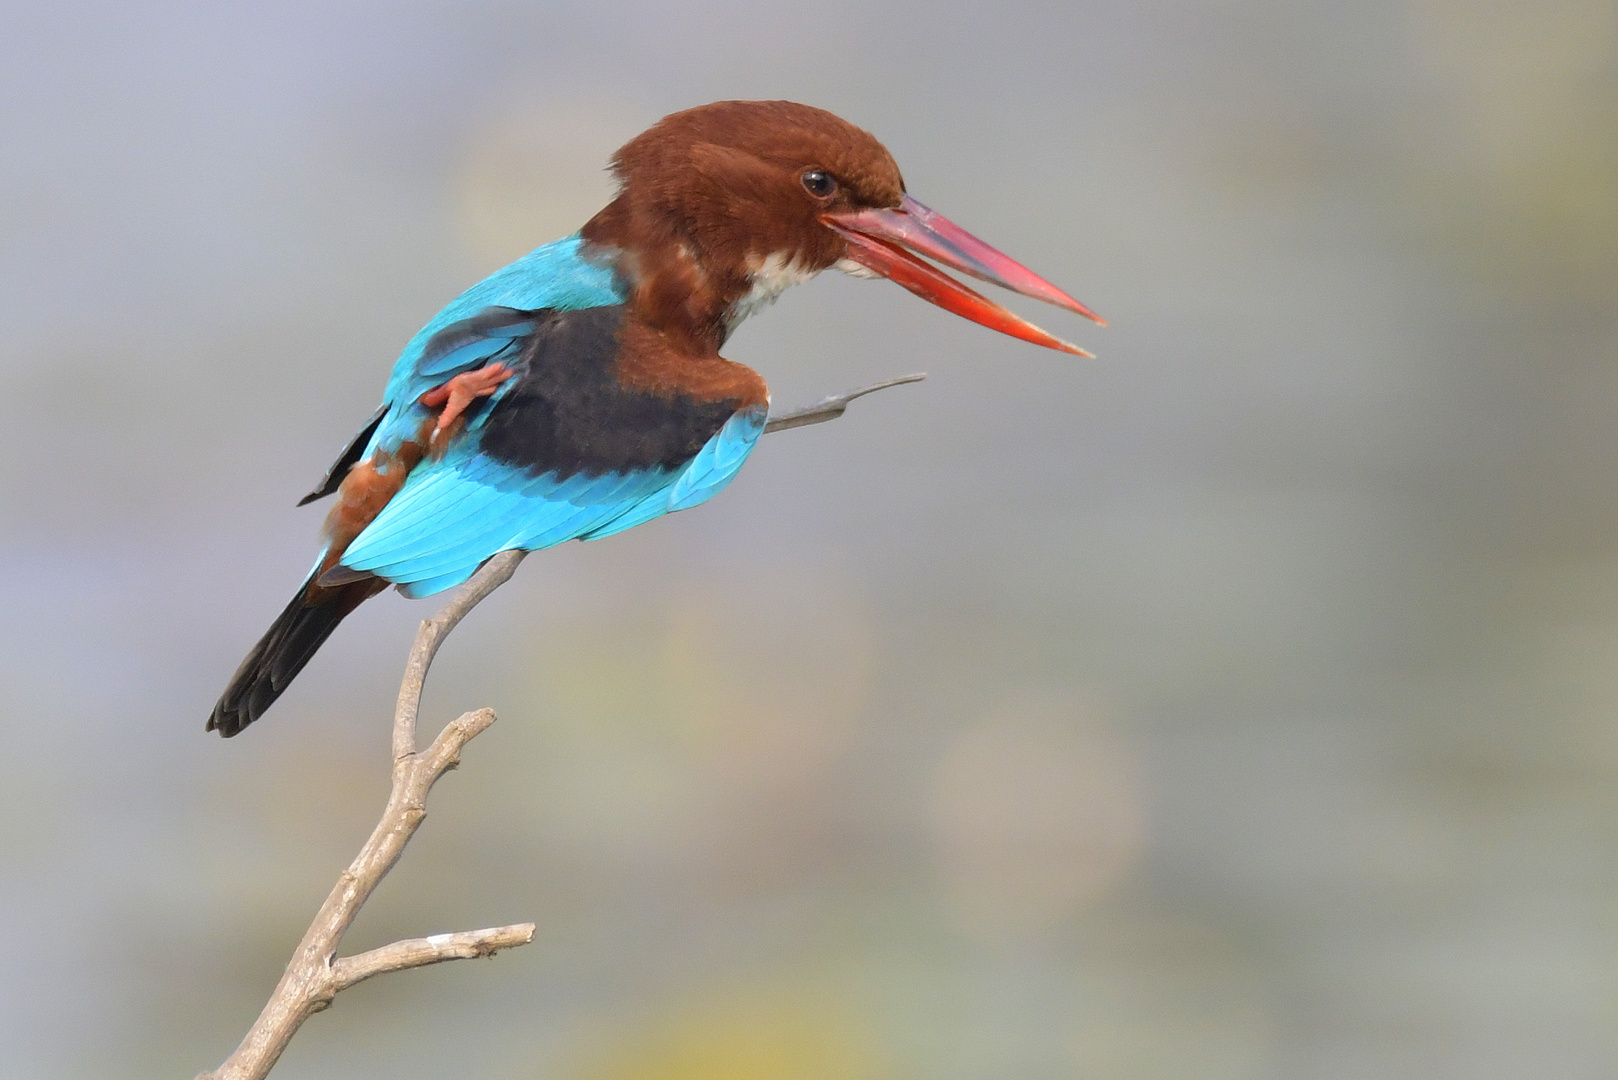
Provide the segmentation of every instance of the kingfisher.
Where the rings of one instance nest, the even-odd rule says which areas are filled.
[[[874,136],[822,109],[786,101],[723,101],[671,114],[622,147],[611,160],[616,196],[578,232],[526,254],[459,295],[408,341],[390,374],[380,407],[301,505],[335,493],[314,566],[292,599],[236,671],[205,726],[229,738],[263,715],[349,612],[390,585],[416,599],[460,585],[494,554],[602,538],[707,501],[729,484],[765,429],[770,397],[763,377],[718,353],[737,325],[788,289],[831,267],[859,277],[884,277],[940,307],[1027,342],[1079,355],[1090,353],[1043,331],[939,269],[933,262],[1106,324],[1083,304],[908,195],[894,158]]]

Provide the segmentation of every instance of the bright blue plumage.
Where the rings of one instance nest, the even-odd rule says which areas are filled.
[[[672,465],[603,472],[538,471],[494,458],[485,449],[482,436],[490,414],[520,380],[514,379],[497,388],[484,407],[468,411],[466,428],[442,457],[416,463],[399,491],[342,553],[341,567],[397,583],[409,597],[427,596],[465,581],[490,555],[512,548],[534,550],[570,540],[602,538],[665,514],[699,505],[728,485],[762,433],[766,410],[756,407],[736,412],[691,458]],[[386,391],[386,413],[364,454],[383,460],[406,440],[417,439],[431,412],[418,399],[456,375],[494,363],[514,366],[538,324],[534,310],[577,311],[623,304],[620,286],[612,273],[582,256],[576,235],[541,248],[487,278],[452,302],[411,340],[396,363]]]
[[[485,338],[482,349],[474,339],[448,355],[429,355],[428,346],[439,334],[490,309],[503,308],[521,311],[541,309],[576,310],[622,303],[625,297],[613,270],[583,257],[581,238],[576,234],[542,246],[490,275],[450,302],[407,343],[393,368],[383,396],[389,412],[366,450],[367,456],[380,447],[390,448],[413,436],[425,411],[415,404],[420,396],[458,373],[481,366],[513,344],[515,327],[506,328],[495,336]]]
[[[738,413],[706,443],[689,465],[670,482],[640,499],[617,516],[578,535],[579,539],[594,540],[615,534],[664,514],[694,507],[718,494],[734,477],[762,434],[767,417],[764,410],[745,410]]]

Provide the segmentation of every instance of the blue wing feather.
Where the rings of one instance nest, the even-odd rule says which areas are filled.
[[[408,596],[426,596],[461,583],[490,555],[512,548],[535,550],[573,539],[598,539],[668,513],[695,506],[723,490],[743,463],[763,430],[764,409],[738,411],[684,468],[561,478],[549,473],[533,478],[468,447],[441,460],[419,464],[402,489],[344,552],[342,566],[369,572],[401,585]]]
[[[638,481],[643,488],[656,478],[607,475],[583,484],[568,482],[557,484],[543,477],[491,507],[485,507],[476,521],[459,520],[451,531],[452,543],[445,543],[439,535],[431,535],[430,546],[417,551],[408,559],[399,559],[389,565],[390,577],[396,574],[415,579],[443,574],[464,568],[468,561],[467,551],[492,553],[514,547],[529,549],[548,546],[572,537],[586,522],[593,523],[617,511],[612,492],[622,489],[627,481]]]
[[[691,508],[711,498],[728,485],[752,450],[763,430],[767,409],[759,408],[741,411],[731,418],[702,448],[672,486],[669,493],[669,508],[671,512]]]
[[[612,269],[583,256],[581,238],[576,234],[540,247],[487,277],[450,302],[408,342],[395,363],[383,396],[387,412],[363,453],[368,456],[380,448],[391,450],[414,435],[428,412],[416,403],[421,395],[460,373],[515,354],[522,336],[532,330],[532,325],[514,320],[488,327],[482,320],[492,309],[520,312],[542,309],[575,310],[623,303],[622,286]]]
[[[660,490],[624,506],[620,513],[578,536],[582,540],[600,539],[618,533],[667,513],[690,508],[708,500],[726,487],[749,455],[763,431],[767,415],[766,408],[739,411],[704,446],[688,465],[672,481],[666,490]]]
[[[427,596],[461,583],[494,553],[513,548],[533,550],[575,539],[597,539],[707,500],[728,485],[762,433],[766,409],[757,406],[734,414],[684,466],[599,474],[535,474],[478,452],[479,427],[492,409],[519,380],[504,384],[443,459],[419,462],[400,490],[344,551],[340,565],[393,581],[410,597]],[[428,414],[418,397],[458,373],[517,356],[536,324],[524,314],[543,308],[574,310],[622,304],[621,286],[610,269],[584,258],[577,234],[534,251],[474,286],[448,305],[409,342],[394,366],[384,398],[388,410],[366,450],[367,455],[414,437]]]
[[[518,352],[516,339],[533,331],[533,321],[526,321],[485,334],[480,334],[454,348],[424,357],[414,368],[416,375],[443,380],[457,373],[474,369]],[[520,333],[507,333],[508,330],[520,330]]]

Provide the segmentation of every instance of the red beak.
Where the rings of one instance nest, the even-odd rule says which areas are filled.
[[[937,305],[987,327],[1036,344],[1087,357],[1094,355],[1047,333],[903,249],[908,248],[960,272],[1078,313],[1105,327],[1106,322],[1068,294],[906,194],[897,209],[871,209],[823,214],[820,220],[847,240],[849,258]]]

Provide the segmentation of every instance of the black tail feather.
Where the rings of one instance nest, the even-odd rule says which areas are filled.
[[[311,589],[307,580],[239,667],[207,721],[206,730],[218,730],[223,737],[232,737],[261,716],[289,685],[341,621],[361,603],[387,586],[385,581],[372,577],[328,589]]]

